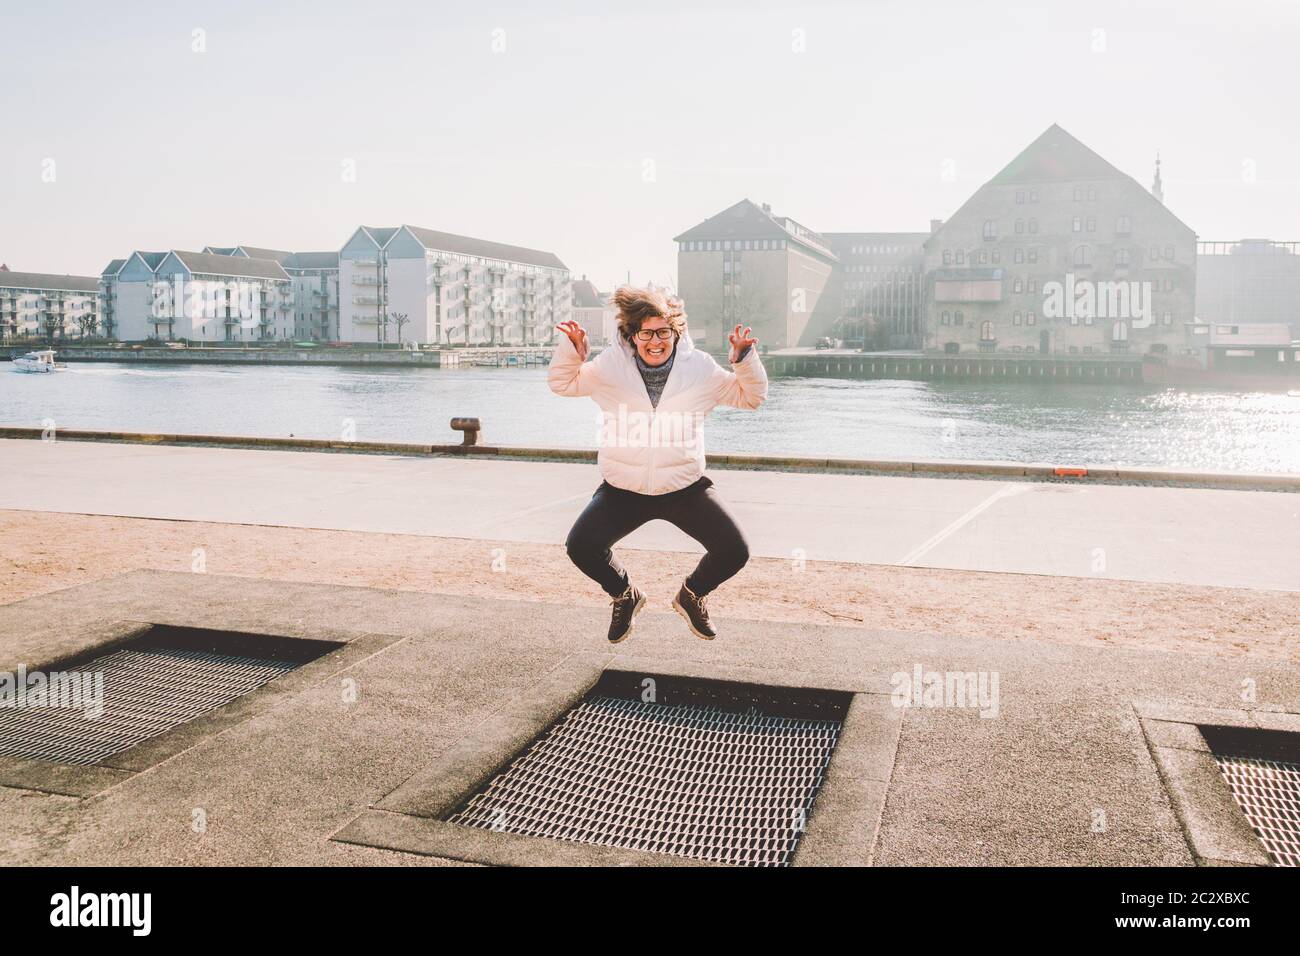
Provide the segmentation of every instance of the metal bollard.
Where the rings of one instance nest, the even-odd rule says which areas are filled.
[[[450,422],[450,426],[453,430],[463,432],[462,446],[473,446],[477,444],[481,426],[479,418],[463,417],[453,417]]]

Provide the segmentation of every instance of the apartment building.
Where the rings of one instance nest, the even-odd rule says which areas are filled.
[[[757,338],[768,348],[814,345],[817,339],[832,333],[841,312],[839,259],[825,238],[791,218],[773,215],[770,207],[745,199],[673,238],[678,245],[678,292],[683,298],[693,341],[718,355],[727,350],[727,334],[737,323],[752,327]]]
[[[339,337],[345,341],[453,345],[522,345],[550,343],[555,325],[572,317],[573,303],[569,270],[555,254],[408,225],[395,227],[358,227],[339,254]]]
[[[1195,232],[1164,206],[1158,159],[1153,189],[1146,189],[1058,126],[1052,125],[966,201],[948,221],[941,224],[925,242],[924,287],[924,347],[931,350],[1059,354],[1115,353],[1170,354],[1184,345],[1193,322],[1198,260]]]
[[[11,341],[16,338],[37,337],[50,341],[101,335],[98,299],[99,281],[96,277],[20,272],[0,270],[0,341]]]
[[[152,339],[206,342],[281,341],[293,338],[294,281],[277,261],[238,255],[172,250],[164,252],[135,251],[110,275],[101,276],[100,287],[111,312],[115,337],[129,342]],[[119,260],[114,260],[104,272],[108,274]]]
[[[334,341],[339,339],[339,252],[294,252],[242,245],[234,247],[205,247],[204,252],[208,253],[276,261],[292,279],[293,317],[293,336],[295,340],[318,341]]]

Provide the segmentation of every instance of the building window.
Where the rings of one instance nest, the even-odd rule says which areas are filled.
[[[1037,203],[1039,199],[1037,190],[1030,190],[1029,195],[1029,203]],[[1035,231],[1032,228],[1031,231]]]
[[[1018,190],[1015,194],[1015,200],[1016,204],[1023,204],[1025,195],[1023,190]]]
[[[1090,250],[1088,246],[1079,246],[1074,250],[1073,257],[1073,265],[1080,267],[1087,267],[1091,266]]]
[[[1032,326],[1036,324],[1036,313],[1032,312],[1027,312],[1026,319],[1026,325]]]
[[[1086,221],[1086,231],[1093,234],[1096,230],[1096,221],[1095,217],[1088,217]]]
[[[1116,234],[1126,236],[1131,234],[1131,220],[1129,216],[1119,216],[1116,222]]]
[[[1024,261],[1024,250],[1021,248],[1016,248],[1014,251],[1013,259],[1016,264],[1022,264]]]
[[[1163,279],[1163,291],[1168,292],[1173,291],[1175,285],[1174,280],[1170,278]]]
[[[950,265],[952,261],[952,255],[951,250],[945,249],[943,253],[943,265]]]
[[[1038,290],[1038,285],[1036,277],[1030,277],[1028,280],[1028,293],[1036,293]]]
[[[1157,261],[1160,257],[1160,252],[1159,247],[1154,245],[1150,247],[1149,254],[1149,259],[1152,261]]]
[[[959,310],[954,312],[954,326],[964,326],[964,316],[962,311]]]
[[[991,259],[992,263],[996,264],[1000,264],[1000,250],[994,248],[991,253]]]
[[[1013,282],[1013,293],[1021,293],[1023,290],[1023,281],[1020,277],[1016,277]]]
[[[1014,229],[1016,234],[1024,234],[1024,219],[1016,219],[1015,222]]]
[[[1115,267],[1128,267],[1131,263],[1131,255],[1129,250],[1125,248],[1115,249],[1114,257]]]
[[[1028,223],[1028,230],[1030,234],[1037,234],[1038,230],[1038,222],[1035,218],[1031,218]],[[1035,197],[1035,202],[1037,201]]]
[[[1173,324],[1173,316],[1172,312],[1166,311],[1163,314],[1162,323],[1167,326]]]
[[[1095,202],[1097,198],[1097,192],[1095,187],[1089,185],[1087,192],[1087,198],[1089,202]]]
[[[1022,325],[1022,317],[1021,312],[1017,311],[1013,313],[1013,325],[1018,326]]]
[[[1164,248],[1164,258],[1171,261],[1175,259],[1174,252],[1174,247],[1171,245],[1166,245]]]
[[[1030,249],[1027,255],[1029,263],[1037,263],[1038,259],[1038,253],[1036,249]]]
[[[992,220],[986,220],[983,224],[983,238],[986,240],[993,240],[997,238],[997,231],[996,222]]]
[[[950,325],[950,313],[947,311],[943,311],[941,314],[941,325],[945,326]]]
[[[1082,218],[1075,216],[1072,220],[1072,231],[1079,234],[1082,230]]]
[[[962,265],[965,263],[965,259],[964,250],[960,249],[956,251],[955,260],[957,265]]]
[[[981,325],[981,329],[980,336],[982,341],[989,342],[994,341],[994,326],[992,321],[986,320]]]

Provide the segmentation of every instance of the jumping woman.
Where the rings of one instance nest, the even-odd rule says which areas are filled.
[[[613,296],[619,315],[617,340],[588,364],[587,333],[574,321],[563,322],[547,376],[551,391],[566,397],[590,396],[600,408],[602,424],[597,458],[602,481],[565,540],[569,558],[610,595],[613,611],[607,639],[613,644],[625,640],[646,601],[611,550],[614,544],[648,521],[660,519],[670,522],[704,546],[706,553],[682,584],[672,604],[696,636],[708,640],[717,636],[706,609],[706,596],[746,565],[749,553],[745,537],[705,473],[702,421],[718,404],[754,410],[767,398],[767,377],[749,328],[737,325],[729,336],[731,372],[721,367],[709,354],[696,349],[688,333],[681,301],[654,289],[622,287]]]

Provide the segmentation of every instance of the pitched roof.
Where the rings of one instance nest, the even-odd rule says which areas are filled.
[[[292,258],[294,253],[287,251],[276,250],[264,248],[245,246],[241,245],[236,249],[248,257],[256,259],[273,260],[285,267]]]
[[[6,270],[0,273],[0,287],[49,290],[55,291],[99,292],[99,277],[17,272]]]
[[[563,262],[553,253],[452,234],[409,225],[404,226],[426,249],[451,252],[486,258],[567,270]]]
[[[112,259],[101,273],[101,276],[114,276],[119,272],[126,261],[125,259]]]
[[[1032,142],[988,182],[998,184],[1028,183],[1052,181],[1099,180],[1128,179],[1128,176],[1056,124],[1052,124],[1048,129]]]
[[[205,246],[202,252],[219,255],[233,255],[238,251],[238,247],[225,247]]]
[[[573,306],[577,308],[598,308],[603,307],[604,303],[594,284],[585,279],[572,280]]]
[[[149,268],[155,271],[168,254],[166,251],[160,252],[152,252],[136,250],[134,254],[139,255]]]
[[[287,264],[287,268],[304,269],[327,269],[339,267],[339,252],[295,252]]]
[[[392,237],[398,232],[401,227],[368,227],[363,225],[360,228],[367,232],[372,238],[381,248],[385,246]]]
[[[276,279],[285,279],[290,278],[278,262],[271,260],[173,250],[173,254],[192,272],[233,277]]]
[[[794,241],[832,260],[837,259],[830,247],[820,244],[821,237],[808,231],[812,237],[801,235],[797,230],[798,224],[786,217],[775,217],[758,205],[747,199],[746,198],[673,238],[675,242],[700,239],[718,240],[737,239],[780,239]]]
[[[943,225],[926,240],[927,248],[933,247],[936,241],[962,213],[974,198],[986,187],[1047,182],[1067,182],[1085,180],[1115,180],[1128,182],[1149,201],[1158,204],[1176,222],[1191,234],[1196,234],[1145,187],[1132,177],[1120,170],[1054,123],[991,179],[972,194]]]

